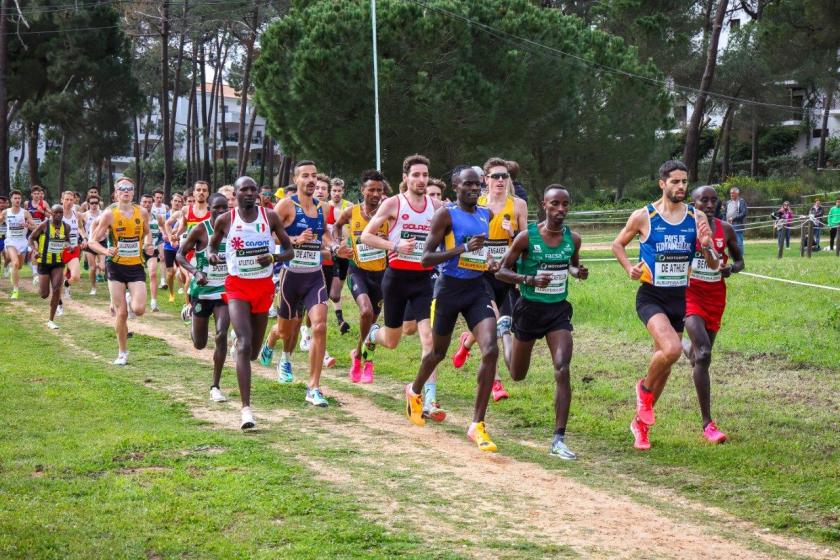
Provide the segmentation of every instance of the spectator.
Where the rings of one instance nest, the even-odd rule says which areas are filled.
[[[840,239],[837,239],[840,232],[840,198],[838,198],[834,207],[831,208],[828,215],[828,226],[830,229],[830,246],[829,250],[834,251],[835,243],[836,238],[838,243],[840,243]]]
[[[515,196],[526,201],[527,204],[527,191],[521,182],[519,182],[517,178],[520,171],[520,165],[515,161],[511,160],[506,163],[513,183],[514,191]]]
[[[821,205],[820,199],[816,198],[813,205],[809,211],[809,215],[814,223],[813,234],[813,243],[816,250],[820,251],[821,230],[825,214],[825,210]]]
[[[747,214],[747,209],[746,202],[740,196],[740,190],[736,187],[730,188],[730,199],[726,205],[726,221],[732,225],[736,235],[738,245],[743,256],[744,238],[744,225]]]
[[[771,215],[777,222],[777,227],[778,235],[784,236],[786,248],[790,248],[790,236],[791,226],[793,219],[793,213],[790,208],[790,204],[788,201],[784,201],[782,207]],[[783,223],[778,224],[779,220]]]

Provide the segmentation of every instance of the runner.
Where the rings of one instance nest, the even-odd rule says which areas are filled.
[[[60,328],[54,321],[58,309],[64,272],[63,255],[70,242],[70,229],[63,220],[63,209],[62,205],[57,204],[52,207],[50,219],[36,227],[29,239],[33,259],[37,261],[39,275],[42,277],[39,282],[39,294],[42,299],[50,298],[50,308],[49,319],[46,324],[51,330]]]
[[[345,280],[348,274],[350,259],[340,258],[335,258],[335,272],[332,278],[326,284],[329,291],[329,298],[333,302],[336,319],[341,335],[345,334],[350,331],[350,326],[344,319],[341,304],[341,295]],[[333,228],[336,221],[343,211],[352,206],[351,202],[343,198],[345,190],[345,184],[343,180],[337,177],[330,180],[330,197],[327,215],[327,223],[330,234],[334,239],[338,237]]]
[[[241,429],[254,428],[255,422],[250,406],[251,361],[257,358],[268,320],[267,312],[274,298],[274,285],[272,279],[272,266],[275,260],[286,260],[292,257],[291,244],[276,214],[257,205],[258,191],[256,182],[250,177],[242,176],[235,183],[237,207],[222,215],[215,222],[207,251],[209,265],[216,266],[226,262],[228,270],[223,299],[227,304],[231,323],[236,336],[235,358],[238,384],[242,406],[241,413]],[[283,252],[274,256],[275,235],[280,242]],[[223,240],[225,252],[219,254]]]
[[[5,221],[0,224],[0,278],[5,277],[9,277],[10,271],[8,268],[8,261],[6,260],[5,249],[5,241],[7,230],[7,225]],[[7,197],[3,195],[0,195],[0,215],[10,205]]]
[[[684,329],[685,297],[691,260],[695,252],[695,244],[699,241],[705,261],[710,269],[717,269],[718,261],[705,214],[684,203],[688,181],[686,166],[681,162],[672,160],[664,163],[659,170],[659,186],[663,193],[661,199],[633,212],[622,230],[612,244],[612,252],[633,281],[641,281],[636,298],[637,314],[654,340],[654,351],[646,376],[636,384],[637,407],[635,417],[629,426],[634,436],[634,447],[638,449],[650,449],[648,431],[655,421],[653,406],[663,391],[672,367],[682,353],[681,334]],[[626,247],[638,235],[640,244],[640,261],[635,265],[631,264],[626,253]]]
[[[203,180],[199,180],[194,183],[192,190],[192,196],[194,201],[181,210],[178,219],[178,224],[175,234],[179,238],[179,243],[183,243],[190,231],[201,222],[209,218],[210,213],[207,203],[207,199],[210,193],[209,183]],[[183,284],[186,288],[191,282],[191,276],[186,269],[181,268]],[[190,300],[189,296],[185,291],[185,309],[190,309]],[[187,200],[189,201],[191,195],[187,194]],[[192,255],[190,253],[187,258],[192,259]]]
[[[443,194],[445,190],[446,186],[443,180],[435,178],[430,178],[427,185],[426,189],[426,193],[429,197],[438,202],[443,202]]]
[[[164,240],[163,249],[165,269],[165,284],[169,293],[168,303],[175,303],[176,263],[176,258],[178,243],[178,238],[174,234],[174,229],[178,223],[176,223],[184,204],[184,196],[180,193],[173,193],[170,200],[172,206],[170,210],[165,213],[164,226]]]
[[[79,214],[75,208],[75,194],[66,190],[62,195],[63,220],[68,229],[70,238],[69,243],[65,248],[63,260],[65,266],[64,299],[71,300],[71,292],[70,287],[79,282],[81,274],[81,265],[80,261],[82,248],[87,247],[86,234],[82,223],[80,228]]]
[[[382,310],[382,281],[386,265],[386,254],[384,250],[371,248],[363,244],[360,238],[371,217],[376,213],[382,200],[386,196],[384,176],[378,170],[368,170],[361,174],[361,193],[364,201],[343,211],[336,222],[334,227],[339,245],[344,245],[343,230],[345,225],[350,225],[349,242],[353,250],[349,273],[349,284],[359,309],[359,334],[356,349],[351,352],[351,367],[348,375],[352,382],[372,383],[374,378],[374,369],[373,354],[376,347],[366,340],[371,328]],[[377,233],[381,239],[388,239],[388,223],[384,222]]]
[[[483,166],[489,194],[480,197],[478,204],[491,210],[494,217],[490,225],[490,233],[486,245],[496,261],[500,261],[518,233],[527,230],[527,206],[525,201],[514,196],[512,183],[506,160],[499,158],[490,158]],[[510,312],[511,306],[510,299],[516,288],[511,284],[498,280],[495,275],[488,274],[484,276],[493,291],[493,305],[497,320],[497,335],[502,339],[505,359],[508,364],[512,345]],[[475,341],[470,332],[461,333],[459,350],[452,357],[453,366],[459,368],[463,366],[470,354],[470,349]],[[493,386],[492,394],[494,401],[509,398],[497,370]]]
[[[572,394],[570,379],[570,364],[573,352],[572,325],[573,306],[567,301],[569,276],[583,280],[588,279],[588,269],[579,264],[580,236],[563,223],[572,203],[568,191],[560,185],[554,183],[545,189],[541,206],[547,215],[544,222],[529,225],[517,235],[511,247],[504,256],[498,276],[501,281],[520,284],[521,296],[514,305],[512,321],[514,336],[507,366],[515,382],[524,380],[529,370],[533,348],[536,341],[545,337],[554,365],[555,391],[555,431],[549,454],[568,460],[576,460],[576,455],[566,445],[565,436]],[[490,192],[492,197],[496,177],[490,176]]]
[[[30,192],[31,199],[26,203],[24,207],[31,217],[35,227],[36,227],[46,220],[50,213],[49,207],[45,200],[45,190],[39,185],[32,185]],[[32,281],[33,285],[37,285],[40,277],[37,273],[37,266],[35,262],[31,260],[30,264],[32,272]],[[27,238],[31,231],[27,232]]]
[[[10,192],[11,205],[0,214],[0,224],[6,224],[6,239],[4,247],[6,263],[11,263],[11,276],[12,286],[11,299],[19,299],[20,270],[23,266],[25,257],[28,249],[27,238],[28,232],[34,230],[37,226],[29,212],[21,207],[22,195],[20,191],[14,190]]]
[[[151,293],[150,308],[151,312],[156,312],[160,311],[157,302],[157,297],[159,288],[158,279],[158,274],[160,257],[160,253],[163,243],[163,237],[165,229],[164,222],[165,213],[154,213],[153,196],[148,194],[141,195],[141,205],[149,215],[149,226],[154,248],[153,253],[147,260],[149,275],[149,285]]]
[[[105,270],[105,258],[91,249],[88,243],[86,243],[83,250],[88,267],[89,279],[91,288],[89,294],[91,296],[96,295],[96,291],[97,281]],[[79,216],[84,226],[85,236],[88,240],[95,227],[95,222],[103,213],[100,208],[100,200],[98,195],[91,195],[86,202],[88,210]],[[106,238],[99,240],[100,244],[106,243]]]
[[[711,416],[710,378],[709,373],[712,350],[726,305],[726,278],[744,269],[744,261],[733,225],[715,217],[714,213],[718,202],[718,195],[712,186],[702,186],[691,191],[694,208],[704,213],[712,224],[714,248],[720,263],[720,270],[707,268],[699,242],[696,246],[688,287],[686,291],[686,312],[685,325],[690,341],[682,339],[683,349],[692,364],[694,382],[699,401],[703,426],[703,438],[714,444],[725,442],[728,437],[718,429]],[[727,264],[730,255],[733,263]]]
[[[192,304],[191,321],[191,338],[196,349],[204,349],[207,345],[210,315],[214,316],[215,328],[215,336],[213,382],[210,389],[210,398],[216,402],[224,402],[228,398],[220,391],[220,381],[227,351],[227,340],[230,321],[227,304],[222,297],[224,292],[227,275],[227,264],[223,261],[211,266],[207,258],[207,245],[214,232],[212,224],[222,215],[228,212],[227,198],[218,192],[210,195],[207,201],[211,212],[210,219],[202,221],[199,227],[195,227],[181,245],[177,257],[178,263],[192,274],[192,281],[188,289]],[[224,253],[226,249],[225,241],[221,240],[218,253]],[[186,256],[194,251],[195,267]]]
[[[470,167],[453,174],[452,183],[456,193],[456,202],[436,211],[431,223],[431,229],[425,244],[421,262],[425,266],[442,264],[441,274],[435,285],[432,307],[433,350],[424,354],[414,382],[406,386],[406,415],[413,424],[420,426],[425,424],[422,391],[424,384],[439,363],[445,358],[459,313],[463,317],[478,342],[482,352],[482,359],[478,369],[477,388],[473,419],[466,436],[476,443],[480,450],[492,452],[497,448],[486,432],[485,415],[491,393],[498,356],[495,322],[490,295],[481,277],[487,271],[495,272],[499,268],[484,244],[489,234],[489,224],[493,216],[491,211],[477,205],[481,190],[481,182],[478,174]],[[445,250],[437,251],[442,244]]]
[[[88,244],[94,251],[107,257],[108,284],[111,302],[115,317],[115,330],[118,341],[118,355],[113,365],[126,365],[128,354],[127,345],[128,329],[127,322],[129,313],[126,293],[130,295],[130,304],[132,312],[138,317],[145,313],[146,293],[146,275],[143,263],[143,252],[147,256],[153,255],[153,245],[149,227],[149,217],[145,210],[132,202],[135,186],[131,179],[124,177],[119,179],[115,185],[118,202],[109,208],[98,220]],[[99,240],[107,236],[109,240],[109,247],[103,246]]]
[[[229,205],[229,209],[237,208],[237,199],[235,195],[235,191],[233,185],[224,185],[216,191],[226,196]]]
[[[93,186],[88,189],[87,194],[85,200],[81,205],[80,210],[81,212],[86,213],[90,208],[88,200],[89,198],[94,197],[98,199],[100,196],[99,189],[95,186]]]

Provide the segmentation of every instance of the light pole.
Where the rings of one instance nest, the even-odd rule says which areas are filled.
[[[379,98],[378,93],[378,73],[377,50],[377,35],[376,0],[371,0],[372,37],[372,45],[374,88],[375,132],[375,145],[376,169],[381,171],[381,156],[380,133]]]

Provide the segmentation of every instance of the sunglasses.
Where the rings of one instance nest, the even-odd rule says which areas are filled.
[[[510,177],[509,173],[494,173],[489,175],[491,179],[497,179],[495,180],[503,179],[507,179]]]

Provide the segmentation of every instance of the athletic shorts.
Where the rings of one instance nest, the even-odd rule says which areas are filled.
[[[328,298],[324,275],[321,269],[310,272],[293,272],[285,268],[280,274],[280,296],[278,316],[283,319],[288,319],[299,317],[313,307],[320,304],[326,304]]]
[[[62,261],[62,263],[55,263],[51,264],[45,263],[37,263],[37,273],[40,275],[50,275],[52,270],[57,269],[63,269],[65,265]]]
[[[347,278],[348,274],[349,264],[350,260],[341,258],[335,258],[335,264],[336,274],[342,282]]]
[[[370,298],[375,318],[381,313],[383,296],[382,291],[382,282],[385,271],[368,271],[352,266],[349,271],[349,286],[354,299],[357,299],[360,295],[365,294]]]
[[[462,279],[441,275],[436,282],[434,290],[434,298],[432,302],[432,331],[439,336],[449,336],[453,332],[459,314],[463,316],[471,332],[479,322],[488,318],[495,319],[495,314],[492,308],[490,295],[482,278],[468,279]]]
[[[573,310],[572,305],[567,301],[555,303],[548,303],[533,301],[520,297],[513,307],[512,320],[512,331],[518,340],[526,342],[543,338],[550,332],[564,330],[573,331],[572,320]]]
[[[494,273],[486,273],[483,277],[490,291],[492,300],[496,303],[497,308],[501,310],[503,306],[509,299],[509,294],[513,289],[515,285],[500,281],[496,278]]]
[[[65,247],[62,253],[62,259],[65,264],[75,259],[79,259],[81,254],[81,249],[79,245],[75,247]]]
[[[143,253],[143,255],[146,261],[153,259],[157,259],[160,260],[160,256],[159,249],[155,247],[152,254],[150,256]]]
[[[676,332],[681,333],[684,329],[684,320],[686,312],[686,302],[685,295],[686,291],[685,287],[669,288],[655,287],[647,283],[642,283],[637,291],[636,300],[636,306],[637,314],[645,326],[652,316],[660,313],[665,315]]]
[[[146,272],[144,266],[140,264],[132,265],[127,265],[115,263],[110,261],[106,263],[107,277],[109,281],[118,282],[126,284],[137,282],[145,282],[146,278]]]
[[[215,307],[220,306],[226,306],[227,304],[222,298],[216,299],[203,299],[191,296],[190,297],[191,307],[193,316],[208,318],[213,314]]]
[[[327,290],[328,296],[332,285],[332,281],[335,276],[336,271],[336,267],[334,263],[329,264],[324,264],[322,269]]]
[[[16,242],[8,238],[6,238],[4,249],[12,248],[16,249],[19,254],[26,254],[29,250],[28,242],[26,239]]]
[[[720,330],[722,317],[726,306],[726,285],[724,281],[711,283],[693,280],[686,291],[686,317],[693,315],[699,316],[704,320],[706,330],[716,332]]]
[[[164,248],[164,259],[166,268],[173,268],[176,262],[176,258],[177,250],[173,249],[168,249]]]
[[[0,252],[3,252],[5,248],[5,236],[4,238],[0,238]]]
[[[272,306],[275,293],[273,281],[271,277],[255,279],[243,279],[237,276],[229,275],[225,281],[225,293],[222,295],[224,303],[229,304],[231,300],[238,300],[248,302],[251,308],[251,314],[260,314],[267,313]]]
[[[400,328],[404,320],[407,305],[411,305],[411,319],[405,319],[421,321],[429,319],[433,292],[430,271],[413,271],[388,268],[383,275],[382,286],[384,313],[384,325],[389,328]]]

